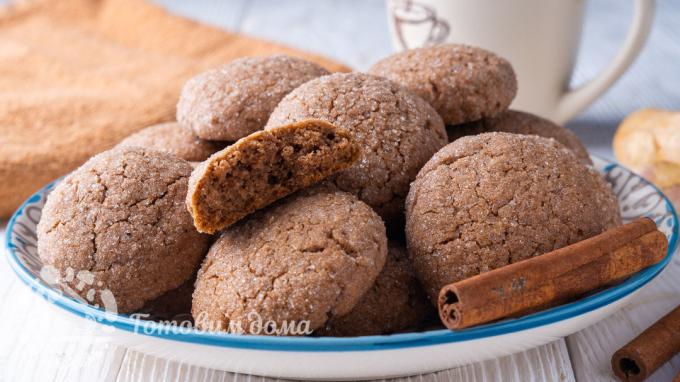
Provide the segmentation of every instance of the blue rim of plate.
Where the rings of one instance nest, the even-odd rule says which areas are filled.
[[[168,330],[166,326],[152,321],[137,320],[126,315],[112,314],[80,302],[56,291],[31,275],[18,258],[14,246],[10,244],[15,222],[27,205],[39,199],[42,190],[37,192],[24,202],[13,215],[8,224],[6,234],[6,246],[10,265],[19,278],[36,293],[57,306],[81,318],[92,319],[98,322],[127,332],[151,336],[163,339],[205,345],[233,348],[273,351],[328,352],[394,350],[417,347],[460,342],[508,334],[552,324],[584,314],[610,304],[637,290],[655,278],[670,262],[678,244],[679,228],[679,219],[674,207],[662,191],[642,177],[636,174],[645,184],[654,188],[663,198],[672,217],[673,229],[666,257],[659,263],[641,271],[619,284],[574,302],[515,319],[510,319],[458,331],[443,329],[429,331],[386,335],[341,338],[331,337],[281,337],[257,335],[245,335],[211,332],[204,332],[193,329],[183,329],[179,332]],[[602,158],[607,163],[606,170],[618,167],[633,173],[624,166]],[[47,189],[55,186],[59,179],[42,188]]]

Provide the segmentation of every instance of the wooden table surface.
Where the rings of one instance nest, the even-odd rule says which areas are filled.
[[[28,290],[12,273],[6,261],[1,260],[0,268],[0,381],[148,381],[266,381],[270,379],[207,369],[153,357],[110,344],[97,334],[90,323],[76,325]],[[310,1],[302,0],[237,0],[231,1],[209,0],[193,1],[159,0],[174,12],[227,28],[279,41],[336,58],[358,69],[365,69],[373,62],[391,52],[385,16],[385,3],[381,0]],[[564,339],[557,338],[550,344],[511,356],[426,375],[400,379],[406,381],[493,381],[608,381],[614,379],[608,363],[612,353],[680,302],[680,258],[676,257],[665,271],[621,311],[593,326]],[[649,42],[629,72],[595,104],[568,124],[584,141],[593,153],[611,158],[611,139],[614,129],[626,114],[643,107],[680,108],[680,3],[673,0],[658,1],[656,20]],[[573,81],[577,85],[596,74],[615,53],[625,33],[632,11],[632,1],[610,0],[595,0],[588,3],[582,48]],[[660,369],[650,380],[669,381],[680,369],[680,355]],[[4,222],[0,222],[0,243],[4,249]]]

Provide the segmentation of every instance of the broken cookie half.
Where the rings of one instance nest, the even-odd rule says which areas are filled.
[[[311,185],[334,173],[350,166],[359,158],[360,150],[350,132],[321,120],[309,119],[263,131],[259,131],[241,139],[232,145],[214,154],[194,169],[190,178],[187,196],[187,205],[198,232],[212,233],[225,228],[251,213],[293,192]]]

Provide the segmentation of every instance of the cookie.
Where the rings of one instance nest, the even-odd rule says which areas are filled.
[[[305,60],[284,55],[275,55],[266,57],[249,57],[236,60],[218,68],[200,74],[187,81],[182,90],[177,107],[177,120],[194,131],[198,137],[209,140],[235,141],[263,128],[271,112],[283,97],[298,86],[314,78],[328,74],[327,70],[316,64]]]
[[[286,96],[273,112],[267,124],[266,129],[308,118],[320,118],[355,133],[357,141],[362,147],[362,155],[355,165],[335,175],[331,180],[341,189],[354,194],[374,208],[389,225],[403,217],[403,204],[409,185],[422,165],[438,150],[446,144],[447,138],[443,123],[435,111],[424,101],[393,82],[377,77],[360,73],[343,73],[317,78],[301,86]]]
[[[428,300],[418,282],[408,256],[404,245],[391,241],[388,245],[388,252],[385,266],[373,285],[352,310],[348,315],[331,319],[323,329],[315,333],[324,336],[355,336],[388,334],[403,331],[409,329],[417,329],[424,320],[435,315],[434,307]]]
[[[379,61],[370,68],[369,73],[387,78],[401,84],[431,104],[441,116],[446,124],[455,125],[494,116],[507,109],[517,93],[517,82],[513,68],[508,61],[484,49],[465,45],[453,44],[443,44],[434,46],[409,50],[389,56]]]
[[[350,194],[323,187],[315,187],[295,194],[251,215],[227,229],[211,248],[199,272],[193,296],[192,313],[199,329],[260,334],[309,334],[279,331],[285,325],[312,330],[323,326],[330,317],[347,314],[371,286],[384,266],[387,250],[387,241],[383,222],[371,208]]]
[[[47,198],[37,230],[39,256],[44,264],[52,266],[64,277],[70,274],[83,274],[97,290],[111,290],[119,313],[128,313],[142,307],[145,303],[179,286],[193,275],[207,250],[209,237],[195,231],[184,203],[191,166],[185,161],[160,152],[139,148],[119,148],[102,153],[92,158],[60,182]],[[76,276],[71,287],[89,301],[101,305],[100,294],[89,288],[75,288],[80,279]]]
[[[617,200],[608,183],[592,168],[583,164],[565,147],[554,140],[536,136],[505,133],[485,133],[458,139],[441,150],[423,167],[411,187],[406,203],[406,232],[409,254],[417,274],[432,301],[436,302],[440,288],[447,284],[557,249],[595,235],[621,223]]]
[[[530,135],[536,135],[547,138],[552,138],[565,146],[569,149],[585,164],[593,164],[585,147],[577,136],[571,131],[548,120],[529,113],[513,110],[507,110],[494,117],[489,118],[485,118],[481,120],[460,125],[451,126],[447,126],[447,131],[450,142],[467,135],[474,135],[486,132],[503,132]]]
[[[247,215],[295,191],[311,185],[338,171],[348,167],[359,158],[359,148],[350,132],[336,127],[324,121],[309,119],[254,133],[221,151],[216,153],[193,170],[186,199],[186,203],[193,218],[195,227],[201,232],[212,233],[225,228]]]
[[[187,161],[198,162],[205,160],[213,153],[220,150],[226,146],[226,142],[208,141],[200,139],[190,130],[176,122],[169,122],[150,126],[139,131],[129,136],[120,142],[116,147],[142,147],[167,153]]]

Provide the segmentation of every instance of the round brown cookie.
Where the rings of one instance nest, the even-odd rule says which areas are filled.
[[[528,135],[536,135],[547,138],[552,138],[559,142],[568,148],[585,164],[593,164],[585,147],[577,136],[571,131],[548,120],[533,114],[514,110],[507,110],[494,117],[488,118],[473,122],[466,123],[461,125],[447,126],[447,131],[450,143],[451,142],[463,136],[472,135],[488,132],[503,132]]]
[[[441,286],[560,248],[592,236],[621,223],[617,200],[610,187],[594,169],[581,163],[568,149],[554,140],[536,136],[504,133],[485,133],[458,139],[441,150],[423,167],[411,187],[406,203],[406,231],[409,254],[419,277],[432,301],[436,302]]]
[[[442,120],[428,104],[402,87],[385,79],[361,73],[342,73],[317,78],[301,86],[286,96],[273,112],[267,124],[267,129],[308,118],[318,118],[347,129],[355,134],[357,142],[362,146],[362,156],[353,166],[330,178],[340,189],[354,194],[374,208],[388,224],[392,225],[403,218],[403,204],[409,185],[422,165],[438,150],[446,144],[447,138]]]
[[[92,303],[103,304],[97,291],[110,290],[116,301],[118,312],[127,313],[142,307],[145,303],[180,285],[193,275],[207,250],[208,236],[199,234],[193,227],[191,218],[184,203],[191,167],[186,161],[152,150],[122,147],[102,153],[92,158],[68,176],[49,194],[37,230],[39,256],[43,263],[54,267],[62,276],[82,272],[83,277],[91,278],[90,283],[95,290],[75,288],[78,278],[73,281],[72,287]]]
[[[508,61],[486,50],[466,45],[450,44],[443,44],[434,46],[409,50],[389,56],[374,64],[369,73],[385,77],[403,85],[430,103],[442,117],[445,123],[454,125],[493,116],[507,109],[517,93],[517,82],[513,68]]]
[[[197,136],[203,139],[214,140],[235,141],[263,128],[271,112],[285,95],[302,84],[314,78],[328,74],[327,70],[316,64],[305,60],[284,55],[276,55],[265,57],[247,57],[233,61],[221,67],[200,74],[187,81],[182,90],[177,107],[177,120],[194,131]]]
[[[168,153],[177,157],[188,161],[199,162],[208,158],[211,154],[224,148],[227,144],[226,142],[208,141],[200,139],[190,130],[176,122],[169,122],[150,126],[139,131],[129,136],[120,142],[116,147],[142,147]]]
[[[429,302],[416,277],[404,245],[400,243],[390,242],[385,266],[373,285],[352,310],[348,315],[334,318],[327,323],[325,328],[318,330],[316,334],[327,336],[355,336],[387,334],[410,329],[416,329],[429,317],[435,314],[433,305]]]
[[[251,334],[309,334],[275,332],[287,324],[312,330],[322,326],[333,316],[347,314],[371,286],[384,266],[387,250],[385,227],[379,216],[368,206],[350,194],[321,187],[316,187],[295,194],[253,214],[226,230],[211,248],[199,272],[193,297],[192,313],[198,328],[203,330],[240,331]]]

